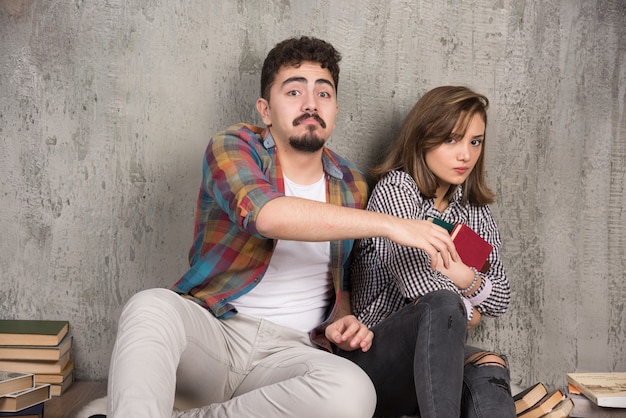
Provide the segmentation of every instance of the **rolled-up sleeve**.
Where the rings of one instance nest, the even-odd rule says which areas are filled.
[[[203,179],[202,192],[206,198],[200,200],[206,204],[205,208],[198,208],[208,210],[213,200],[234,224],[238,225],[240,229],[256,236],[261,236],[256,228],[256,221],[259,211],[266,203],[275,198],[285,195],[278,190],[271,174],[275,168],[272,161],[267,152],[260,152],[259,147],[263,147],[261,133],[247,129],[241,129],[222,131],[213,137],[206,150],[203,168]]]

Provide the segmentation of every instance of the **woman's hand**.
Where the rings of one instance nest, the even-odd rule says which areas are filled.
[[[467,289],[472,284],[475,274],[474,270],[467,266],[460,259],[457,261],[451,260],[448,267],[445,267],[441,261],[437,265],[435,269],[446,276],[460,289]],[[465,295],[470,294],[480,286],[482,278],[481,280],[480,274],[478,279],[472,288],[463,294]]]
[[[471,329],[478,325],[481,319],[481,315],[479,311],[474,307],[473,309],[473,313],[472,318],[468,323],[468,329]]]

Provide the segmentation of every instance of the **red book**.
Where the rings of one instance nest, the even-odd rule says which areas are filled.
[[[484,273],[489,269],[488,257],[492,250],[492,246],[479,235],[465,224],[456,224],[450,234],[455,246],[455,247],[463,263]]]

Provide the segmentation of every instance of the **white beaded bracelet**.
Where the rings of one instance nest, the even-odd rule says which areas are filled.
[[[473,288],[476,284],[478,280],[479,276],[479,273],[476,268],[472,267],[469,268],[474,272],[474,276],[473,280],[470,285],[470,286],[464,289],[460,289],[460,292],[463,293],[467,292]]]

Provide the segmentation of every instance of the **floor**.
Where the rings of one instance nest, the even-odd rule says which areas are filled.
[[[44,412],[45,410],[44,418],[76,418],[76,414],[87,404],[93,400],[106,396],[106,382],[97,382],[77,381],[72,384],[62,396],[53,398],[45,403]],[[519,392],[521,388],[514,385],[513,393]]]
[[[88,403],[94,399],[102,397],[106,395],[106,382],[96,382],[76,381],[60,397],[54,397],[45,403],[44,410],[44,418],[75,418],[76,414]]]

